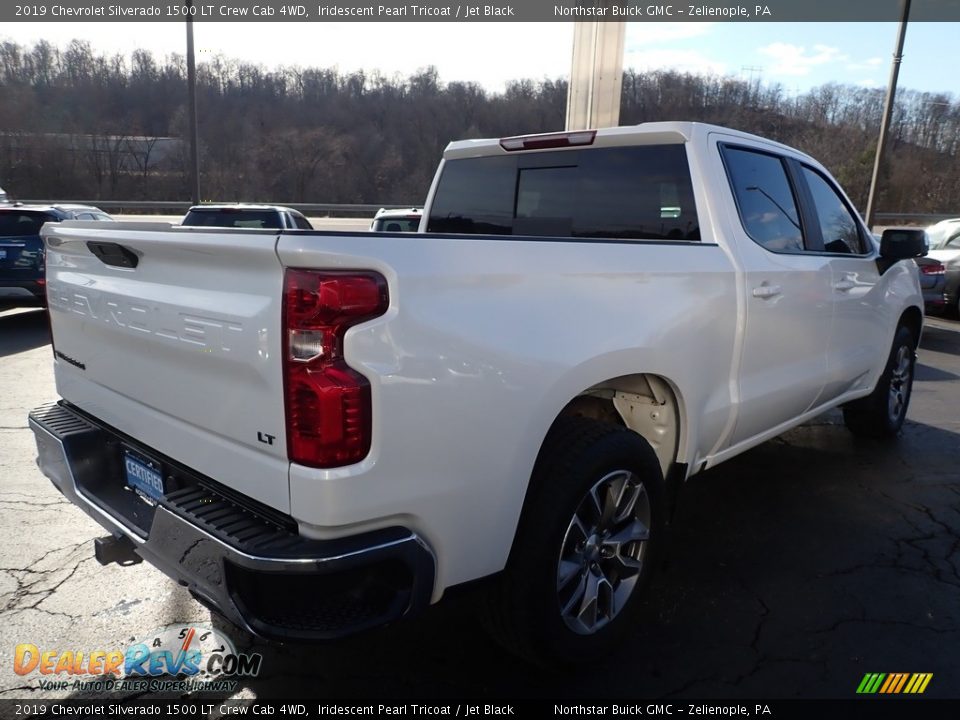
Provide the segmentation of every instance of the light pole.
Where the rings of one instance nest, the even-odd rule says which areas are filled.
[[[198,128],[196,102],[196,74],[192,17],[193,7],[193,0],[187,0],[188,10],[186,20],[188,88],[188,104],[190,136],[191,176],[191,202],[195,205],[200,203],[199,165],[198,144]]]
[[[571,130],[614,126],[618,126],[621,97],[625,28],[626,22],[574,22],[573,56],[567,102],[566,129]]]
[[[880,131],[870,186],[865,217],[867,227],[872,230],[874,222],[877,187],[881,165],[887,142],[888,130],[894,104],[899,71],[901,62],[907,26],[911,0],[903,0],[902,18],[899,27],[896,48],[893,58],[881,124]]]

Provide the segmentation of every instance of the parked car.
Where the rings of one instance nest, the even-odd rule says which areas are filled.
[[[944,294],[945,307],[953,314],[960,316],[960,218],[955,218],[942,221],[927,228],[927,232],[930,243],[930,250],[927,257],[942,263],[945,271]]]
[[[44,249],[39,230],[46,223],[68,220],[84,220],[111,221],[111,217],[97,208],[83,205],[26,205],[18,204],[0,206],[0,302],[4,307],[33,306],[43,306],[45,302]]]
[[[418,230],[423,213],[423,208],[395,209],[389,209],[381,208],[376,214],[370,226],[370,231],[381,232],[414,232]]]
[[[212,204],[191,207],[182,221],[180,225],[196,227],[216,227],[262,229],[301,229],[310,230],[314,229],[306,217],[298,211],[284,206],[253,204]]]
[[[923,297],[925,312],[929,314],[943,313],[945,306],[945,288],[946,282],[944,265],[939,261],[930,257],[919,257],[914,259],[918,270],[920,285]],[[873,236],[878,243],[882,240],[880,235],[875,232]]]
[[[946,282],[946,273],[944,264],[935,258],[929,257],[922,257],[914,259],[918,267],[921,288],[926,313],[935,314],[943,313],[946,306],[945,294]]]

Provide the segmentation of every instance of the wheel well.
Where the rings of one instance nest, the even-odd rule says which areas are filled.
[[[900,319],[899,324],[907,327],[911,332],[916,344],[915,347],[919,344],[923,318],[921,311],[916,307],[911,306],[905,310]]]
[[[622,425],[636,432],[647,440],[658,457],[664,477],[678,456],[681,422],[681,406],[671,383],[661,376],[648,374],[623,376],[599,383],[583,391],[561,410],[557,417],[576,415]]]

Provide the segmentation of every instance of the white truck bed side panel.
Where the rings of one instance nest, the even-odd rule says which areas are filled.
[[[576,242],[415,235],[408,238],[322,237],[282,235],[277,250],[284,265],[325,268],[373,268],[384,274],[390,284],[391,308],[385,316],[347,332],[345,359],[371,380],[374,412],[373,445],[369,458],[356,466],[326,471],[291,466],[291,508],[303,531],[323,537],[401,521],[424,536],[438,555],[438,589],[500,570],[507,558],[533,464],[546,431],[564,405],[592,385],[624,375],[653,372],[670,380],[680,393],[692,446],[681,449],[681,460],[706,455],[729,422],[729,379],[736,322],[735,277],[724,249],[708,243]]]

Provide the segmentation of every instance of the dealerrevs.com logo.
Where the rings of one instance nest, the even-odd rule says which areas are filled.
[[[14,656],[14,672],[22,676],[35,677],[41,690],[102,692],[106,691],[179,692],[206,690],[222,692],[235,690],[238,683],[234,677],[256,677],[261,670],[262,656],[258,653],[238,653],[230,639],[225,635],[203,625],[172,625],[164,628],[122,649],[65,650],[42,648],[32,643],[21,643],[16,646]]]

